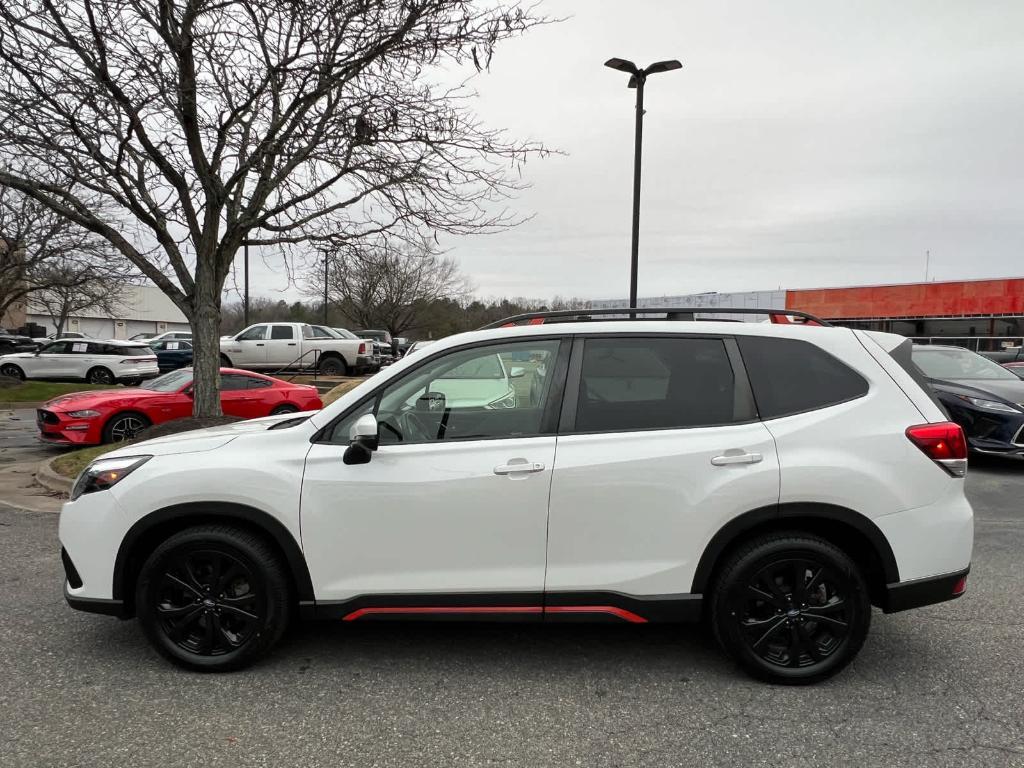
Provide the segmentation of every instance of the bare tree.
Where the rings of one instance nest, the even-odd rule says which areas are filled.
[[[498,43],[542,22],[532,11],[502,0],[4,0],[0,5],[0,184],[19,190],[107,240],[179,306],[192,323],[195,342],[195,415],[218,414],[218,330],[222,287],[241,244],[283,247],[312,240],[345,243],[386,233],[411,238],[420,227],[455,233],[497,229],[516,221],[498,202],[517,185],[511,173],[540,146],[513,140],[482,125],[469,109],[470,90],[439,84],[460,67],[486,68]],[[21,164],[28,157],[39,158],[45,173],[36,173]],[[104,200],[103,215],[85,201],[92,194]]]
[[[58,214],[39,202],[12,189],[0,187],[0,316],[4,315],[15,303],[28,301],[30,294],[34,300],[49,291],[74,292],[86,284],[95,282],[98,276],[112,277],[123,272],[122,259],[111,257],[111,250],[105,241]],[[110,286],[118,281],[110,279]]]
[[[428,305],[443,299],[458,300],[470,294],[470,286],[453,259],[443,257],[432,248],[429,241],[422,240],[417,244],[381,245],[365,248],[327,251],[328,302],[336,304],[344,315],[363,328],[385,328],[394,336],[404,335],[406,331],[419,327],[421,314]],[[323,273],[309,281],[309,294],[323,297]]]
[[[57,336],[61,335],[69,318],[86,310],[100,311],[111,317],[123,314],[123,303],[128,295],[128,288],[134,281],[135,273],[120,259],[110,259],[101,263],[85,261],[75,258],[65,258],[40,268],[33,280],[39,282],[31,293],[31,303],[42,309],[53,321]]]

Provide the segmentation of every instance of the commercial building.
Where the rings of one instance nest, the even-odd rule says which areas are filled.
[[[127,339],[138,333],[162,333],[166,331],[189,331],[190,326],[184,314],[162,291],[151,285],[128,286],[125,296],[113,316],[98,309],[86,309],[69,318],[63,330],[67,332],[79,332],[98,339]],[[54,321],[44,309],[33,302],[30,295],[21,318],[13,317],[5,318],[5,327],[40,326],[45,329],[44,336],[57,330]]]
[[[694,294],[683,296],[646,297],[637,301],[640,307],[664,306],[692,308],[699,317],[701,308],[719,307],[785,309],[808,312],[838,325],[897,333],[923,341],[943,341],[982,350],[1020,344],[1024,335],[1024,278],[1007,278],[811,289]],[[625,299],[592,302],[593,307],[628,307]],[[752,319],[748,316],[737,315],[733,319]]]

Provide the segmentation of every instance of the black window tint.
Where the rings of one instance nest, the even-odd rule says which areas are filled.
[[[250,377],[239,374],[221,374],[220,391],[234,391],[247,389],[249,385],[249,381]]]
[[[294,338],[294,329],[290,326],[276,325],[271,327],[271,339],[280,340],[290,340]]]
[[[868,384],[861,375],[828,353],[811,343],[799,340],[769,337],[741,336],[738,341],[761,419],[769,419],[814,410],[861,397],[868,392]]]
[[[913,342],[908,339],[900,344],[889,353],[895,362],[914,380],[937,407],[945,413],[947,413],[946,409],[937,398],[929,384],[925,375],[913,361]]]
[[[62,354],[67,353],[70,349],[70,342],[56,342],[45,347],[41,352],[44,354]]]
[[[719,339],[678,338],[615,338],[611,339],[589,339],[585,342],[575,429],[583,432],[678,428],[719,425],[748,420],[752,414],[737,412],[734,375],[724,342]]]
[[[266,379],[257,378],[253,376],[249,377],[245,377],[248,379],[248,389],[259,389],[272,386],[272,382]]]
[[[105,353],[108,354],[126,356],[146,356],[154,354],[148,346],[126,346],[110,345]]]

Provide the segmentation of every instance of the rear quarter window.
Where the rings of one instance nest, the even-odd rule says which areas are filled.
[[[820,409],[862,397],[868,392],[868,383],[860,374],[827,352],[813,344],[802,340],[772,337],[738,336],[737,339],[761,419],[770,419]]]

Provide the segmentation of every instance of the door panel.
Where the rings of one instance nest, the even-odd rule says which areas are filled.
[[[699,557],[712,537],[729,519],[747,511],[779,502],[779,465],[772,436],[761,423],[707,428],[563,436],[558,438],[557,459],[551,492],[546,589],[552,591],[606,590],[638,595],[688,594]],[[714,458],[759,454],[759,462],[716,465]]]
[[[270,333],[266,345],[266,361],[268,365],[277,368],[285,366],[296,360],[301,353],[300,339],[297,338],[294,325],[270,325]]]
[[[555,437],[381,445],[368,465],[344,465],[344,445],[314,444],[307,457],[301,502],[303,547],[319,600],[345,600],[368,593],[541,592],[544,580],[547,503],[555,450]]]
[[[267,356],[266,337],[268,329],[266,325],[259,325],[248,329],[224,346],[224,350],[230,358],[233,364],[238,366],[258,368],[266,365]]]

